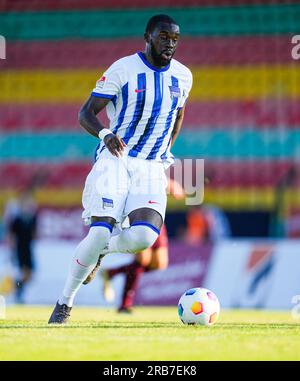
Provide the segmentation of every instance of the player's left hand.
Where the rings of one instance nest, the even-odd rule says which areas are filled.
[[[112,133],[110,134],[105,136],[104,141],[106,147],[107,147],[111,154],[117,157],[118,157],[122,156],[124,148],[126,147],[126,145],[123,140],[123,139],[119,137],[119,136]]]

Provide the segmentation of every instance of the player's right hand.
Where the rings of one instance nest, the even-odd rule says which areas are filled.
[[[122,155],[123,151],[126,146],[126,145],[122,139],[119,136],[112,133],[110,134],[105,136],[104,141],[105,146],[106,146],[111,154],[117,157],[123,156]]]

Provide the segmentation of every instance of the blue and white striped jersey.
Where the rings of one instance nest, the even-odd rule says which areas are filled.
[[[109,68],[97,82],[92,94],[93,96],[111,99],[106,108],[107,114],[110,121],[110,129],[121,137],[127,145],[128,155],[149,160],[163,161],[172,161],[172,156],[170,152],[171,135],[178,111],[185,103],[192,86],[192,72],[185,66],[173,58],[169,65],[161,69],[156,68],[146,61],[141,52],[121,59],[112,64]],[[103,142],[97,150],[97,157],[103,146]]]

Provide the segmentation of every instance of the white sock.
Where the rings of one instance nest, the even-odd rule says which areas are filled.
[[[157,238],[159,233],[158,229],[153,226],[149,224],[145,224],[134,225],[134,224],[130,227],[125,229],[119,234],[110,238],[108,249],[104,253],[112,253],[116,252],[127,253],[135,253],[143,250],[153,245]]]
[[[70,307],[73,305],[74,298],[82,283],[86,278],[95,266],[98,260],[100,253],[108,244],[110,238],[111,232],[108,225],[99,224],[91,227],[87,236],[81,241],[77,247],[72,261],[67,279],[61,296],[59,299],[59,304],[65,304]]]

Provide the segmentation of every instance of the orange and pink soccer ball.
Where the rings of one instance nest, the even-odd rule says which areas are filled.
[[[180,298],[178,305],[178,313],[181,320],[184,324],[199,325],[203,325],[210,326],[214,324],[217,320],[220,312],[220,304],[216,295],[211,291],[207,289],[203,288],[193,288],[186,291]]]

